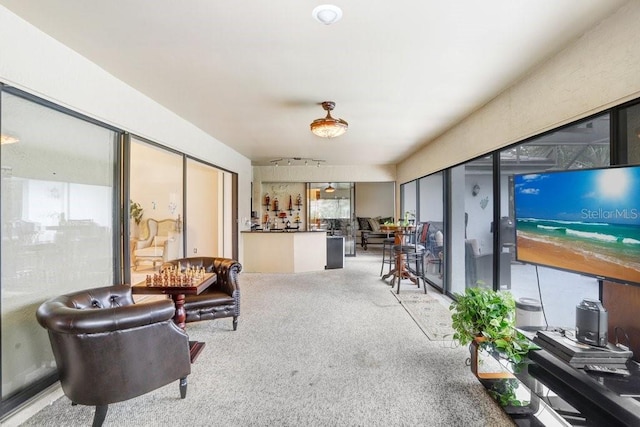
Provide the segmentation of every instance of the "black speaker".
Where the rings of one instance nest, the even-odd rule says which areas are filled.
[[[576,339],[580,342],[595,346],[606,347],[608,342],[608,313],[600,301],[588,299],[584,299],[580,304],[576,306]]]

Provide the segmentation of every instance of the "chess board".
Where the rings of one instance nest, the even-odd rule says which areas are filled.
[[[193,268],[189,268],[184,271],[181,271],[174,267],[163,269],[160,273],[150,274],[146,276],[145,283],[146,286],[161,287],[190,287],[202,282],[207,274],[203,268],[197,269]]]
[[[201,276],[193,277],[188,280],[174,278],[173,281],[170,277],[165,281],[164,277],[154,283],[154,276],[151,276],[150,280],[146,279],[132,286],[132,293],[137,294],[166,294],[170,295],[183,294],[199,294],[216,282],[218,276],[214,273],[205,273]]]

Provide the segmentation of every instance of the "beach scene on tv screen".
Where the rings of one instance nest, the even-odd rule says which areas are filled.
[[[528,262],[626,282],[640,283],[640,167],[620,167],[604,169],[574,170],[560,172],[514,175],[514,185],[517,259],[522,262]]]

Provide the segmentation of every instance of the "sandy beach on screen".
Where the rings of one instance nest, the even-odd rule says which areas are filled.
[[[542,242],[528,238],[524,233],[518,233],[517,238],[518,258],[527,260],[533,263],[557,266],[560,268],[584,272],[595,275],[599,275],[613,277],[624,277],[635,278],[635,282],[640,281],[640,271],[626,266],[594,257],[587,258],[579,253],[575,252],[575,248],[550,243]]]

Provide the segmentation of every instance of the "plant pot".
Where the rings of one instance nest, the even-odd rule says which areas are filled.
[[[477,337],[470,343],[470,365],[472,373],[479,379],[492,379],[511,378],[515,378],[511,373],[507,371],[493,372],[478,372],[478,360],[479,362],[478,352],[480,345],[487,339],[484,337]]]

